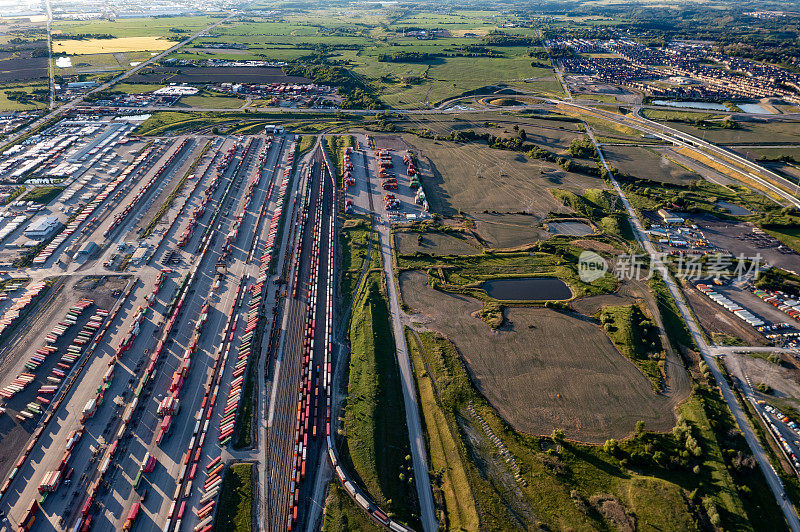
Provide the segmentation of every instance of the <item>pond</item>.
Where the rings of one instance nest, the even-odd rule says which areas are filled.
[[[750,103],[740,103],[736,105],[745,113],[760,114],[773,114],[767,109],[760,104]]]
[[[716,205],[725,209],[732,215],[737,216],[745,216],[753,214],[750,210],[741,206],[734,204],[722,201],[718,201]]]
[[[711,102],[693,102],[683,101],[661,100],[652,100],[654,105],[666,106],[680,108],[700,109],[704,110],[725,111],[729,110],[725,105]]]
[[[565,300],[572,297],[572,293],[568,285],[558,278],[540,277],[533,278],[517,278],[495,279],[484,282],[482,287],[490,297],[500,300],[517,300],[532,301],[555,300]]]
[[[564,222],[551,222],[547,223],[548,231],[553,234],[575,236],[584,236],[592,234],[593,230],[591,226],[582,222],[577,222],[568,221]]]

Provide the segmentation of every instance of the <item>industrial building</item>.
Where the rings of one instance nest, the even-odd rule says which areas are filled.
[[[60,221],[54,216],[42,216],[30,224],[28,228],[24,230],[24,235],[29,238],[37,240],[45,240],[54,234],[62,225]]]

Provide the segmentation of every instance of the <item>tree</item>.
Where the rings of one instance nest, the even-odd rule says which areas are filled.
[[[564,442],[565,436],[564,431],[561,429],[554,429],[551,435],[552,440],[557,444],[561,444]]]
[[[613,439],[607,439],[603,446],[603,451],[611,455],[616,455],[619,449],[619,445],[617,440]]]
[[[524,129],[520,129],[518,134],[520,139],[524,141],[527,139],[527,134],[525,130]]]
[[[645,422],[641,420],[637,422],[635,426],[635,431],[637,436],[641,436],[644,432],[645,428]]]

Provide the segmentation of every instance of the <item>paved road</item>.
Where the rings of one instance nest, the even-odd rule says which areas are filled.
[[[391,230],[389,218],[384,213],[374,224],[379,236],[379,243],[389,299],[389,304],[397,353],[397,358],[400,371],[407,425],[411,446],[411,452],[420,507],[422,524],[425,532],[432,532],[438,530],[427,461],[425,444],[416,392],[416,387],[408,353],[403,321],[394,273],[394,258],[390,246]],[[379,196],[374,199],[374,204],[382,206],[381,189],[375,187],[373,192]]]
[[[730,353],[785,353],[795,355],[799,352],[797,348],[775,347],[752,347],[730,346],[719,346],[713,345],[709,347],[710,353],[717,356],[723,356]]]
[[[795,532],[800,532],[800,520],[794,507],[787,498],[782,482],[770,464],[763,448],[726,380],[717,366],[712,350],[705,340],[698,325],[689,309],[680,289],[662,261],[661,256],[647,236],[639,218],[613,175],[591,130],[587,124],[587,133],[597,149],[601,162],[608,171],[610,179],[626,210],[637,240],[652,261],[652,267],[659,271],[686,325],[704,360],[710,369],[719,388],[750,448],[757,460],[767,482],[791,529]]]

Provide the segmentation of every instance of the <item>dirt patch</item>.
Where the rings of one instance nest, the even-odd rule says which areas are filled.
[[[0,82],[16,82],[42,78],[46,78],[48,74],[47,57],[39,57],[33,58],[29,57],[24,59],[10,59],[4,60],[0,66]]]
[[[533,243],[539,240],[547,239],[552,235],[539,226],[541,217],[516,214],[481,213],[473,215],[477,232],[490,248],[511,248]]]
[[[399,254],[427,253],[437,255],[464,255],[479,254],[483,251],[480,243],[470,234],[451,234],[431,232],[427,233],[412,233],[400,232],[395,234],[395,245]]]
[[[546,161],[530,160],[522,153],[494,149],[480,143],[469,143],[465,144],[427,139],[408,135],[404,138],[419,150],[423,185],[432,211],[451,216],[460,211],[473,216],[483,213],[526,213],[542,218],[549,212],[568,212],[566,208],[548,192],[552,188],[564,188],[582,195],[587,188],[604,188],[604,183],[600,179],[579,174],[565,172],[560,167]],[[528,138],[539,144],[545,144],[533,135],[533,130],[528,132]]]
[[[611,437],[622,438],[630,435],[636,422],[642,419],[651,430],[669,431],[675,422],[673,399],[664,395],[655,395],[646,377],[629,361],[619,353],[599,326],[593,320],[576,313],[562,313],[550,309],[510,307],[506,311],[506,324],[495,333],[480,319],[471,316],[483,303],[472,298],[435,291],[427,285],[426,276],[419,272],[405,272],[399,278],[404,301],[420,312],[413,319],[447,336],[454,342],[465,359],[476,385],[503,417],[518,430],[531,434],[548,435],[556,428],[563,428],[568,438],[597,443]]]
[[[613,246],[613,245],[593,240],[586,240],[580,239],[571,241],[571,245],[582,249],[594,251],[600,253],[605,253],[610,254],[615,253],[619,250]]]
[[[394,135],[378,135],[373,137],[376,148],[387,149],[391,149],[397,151],[404,151],[414,148],[401,137]]]
[[[617,498],[612,495],[597,495],[590,498],[591,503],[602,515],[616,526],[617,530],[624,532],[633,532],[636,528],[636,522],[634,518],[628,514],[625,508]]]
[[[699,175],[675,163],[671,152],[667,151],[662,152],[655,149],[631,146],[606,146],[602,149],[610,166],[618,168],[621,172],[656,181],[670,183],[687,183],[701,178]]]
[[[778,242],[766,236],[760,238],[764,242],[771,242],[771,244],[762,244],[754,240],[753,227],[752,223],[722,220],[708,215],[699,215],[691,218],[691,222],[698,225],[708,240],[714,245],[727,250],[736,256],[743,254],[747,257],[753,256],[756,252],[761,255],[762,261],[781,268],[794,271],[798,269],[798,255],[794,253],[781,253],[777,248]]]
[[[800,407],[800,384],[797,379],[797,371],[755,356],[744,354],[731,354],[730,356],[742,371],[744,375],[751,377],[753,383],[764,383],[773,389],[772,396],[788,400],[797,408]]]

